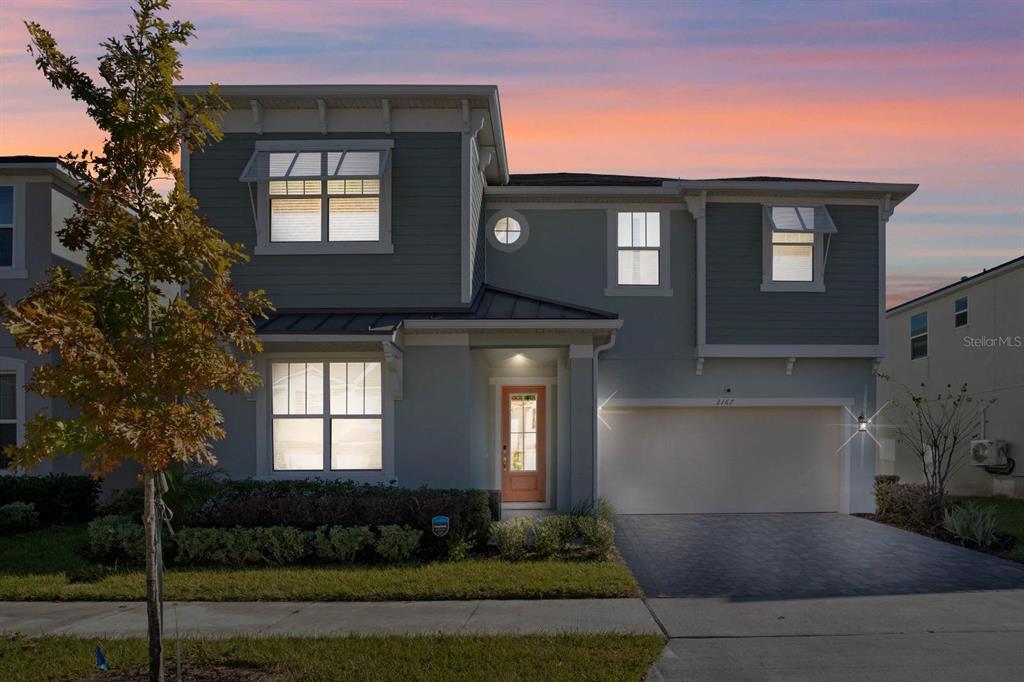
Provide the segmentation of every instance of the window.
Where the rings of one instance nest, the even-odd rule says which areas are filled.
[[[928,348],[928,341],[927,337],[928,327],[928,318],[927,311],[911,316],[910,321],[911,353],[911,359],[915,359],[927,356]]]
[[[488,222],[486,231],[489,242],[495,248],[501,251],[508,252],[516,251],[525,244],[529,236],[529,226],[524,216],[515,211],[503,210],[493,215]]]
[[[618,285],[659,285],[660,214],[653,212],[618,212]]]
[[[814,282],[814,247],[815,237],[812,233],[805,234],[778,232],[772,231],[771,237],[772,259],[772,282]]]
[[[610,228],[609,284],[606,295],[634,295],[639,294],[670,295],[672,291],[668,287],[668,214],[660,211],[613,211]]]
[[[382,467],[382,400],[381,363],[373,361],[350,362],[271,362],[272,459],[274,471],[380,471]]]
[[[495,236],[498,241],[503,244],[513,244],[517,242],[521,236],[522,232],[521,224],[513,218],[507,216],[499,219],[496,224],[494,230]]]
[[[18,444],[18,383],[16,371],[2,371],[0,375],[0,470],[9,468],[10,461],[5,452],[6,446]]]
[[[13,267],[14,238],[14,186],[0,186],[0,267]]]
[[[826,206],[764,205],[763,212],[764,257],[762,291],[824,291],[825,240],[838,231]]]
[[[257,187],[258,201],[254,198],[254,211],[257,227],[257,254],[391,253],[390,202],[390,175],[391,141],[322,141],[259,141],[240,179]]]
[[[968,297],[964,296],[955,300],[954,305],[954,321],[955,327],[960,327],[965,326],[969,323]]]

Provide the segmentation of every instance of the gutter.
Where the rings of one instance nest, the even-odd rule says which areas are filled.
[[[612,329],[608,343],[594,347],[593,356],[593,393],[595,403],[593,421],[593,496],[595,514],[599,490],[599,455],[600,449],[598,445],[599,428],[598,423],[598,411],[601,407],[597,404],[598,396],[598,368],[599,354],[614,347],[617,339],[617,331]]]
[[[418,331],[502,330],[514,331],[557,330],[618,330],[624,322],[620,319],[557,319],[547,320],[525,319],[485,320],[474,319],[464,320],[447,320],[409,319],[404,322],[405,330]]]

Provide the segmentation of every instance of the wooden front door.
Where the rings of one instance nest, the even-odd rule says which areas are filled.
[[[502,499],[507,502],[542,502],[546,498],[546,390],[544,386],[507,386],[502,389]]]

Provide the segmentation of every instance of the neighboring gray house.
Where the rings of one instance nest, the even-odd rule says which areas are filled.
[[[39,156],[1,156],[0,161],[0,292],[9,303],[21,299],[34,281],[44,278],[47,270],[56,264],[79,268],[84,262],[83,254],[70,252],[57,240],[57,232],[74,210],[75,203],[80,197],[75,179],[56,158]],[[45,360],[33,351],[18,349],[7,329],[0,325],[0,448],[23,440],[25,417],[41,410],[58,411],[62,408],[33,393],[26,392],[23,387],[33,369]],[[34,473],[78,471],[78,462],[68,459],[41,464]],[[0,476],[10,472],[6,458],[0,453]]]
[[[890,349],[880,371],[892,379],[878,381],[879,402],[899,397],[903,392],[897,385],[919,388],[922,382],[934,390],[956,390],[966,382],[970,394],[980,399],[996,399],[986,411],[976,439],[1006,441],[1010,458],[1015,460],[1015,468],[1008,476],[997,467],[974,466],[965,450],[959,453],[965,463],[952,480],[950,491],[956,494],[1024,496],[1024,255],[995,267],[936,290],[888,310],[886,319]],[[896,473],[909,482],[924,478],[917,458],[891,434],[883,440],[878,463],[879,473]],[[898,420],[898,410],[886,410],[881,422]]]
[[[233,109],[224,120],[224,140],[181,160],[202,214],[253,256],[233,273],[237,287],[265,289],[278,311],[257,327],[266,347],[257,363],[265,385],[250,395],[218,396],[229,436],[215,447],[221,465],[235,477],[334,477],[411,486],[500,488],[505,508],[564,509],[602,495],[623,512],[871,511],[876,454],[871,442],[856,432],[857,415],[875,410],[874,364],[884,355],[885,226],[895,207],[916,189],[916,185],[765,178],[698,180],[591,174],[510,175],[497,88],[490,86],[296,86],[222,86]]]

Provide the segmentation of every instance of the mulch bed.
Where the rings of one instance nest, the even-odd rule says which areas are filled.
[[[923,529],[906,527],[881,518],[874,514],[854,514],[857,516],[885,525],[916,533],[920,535],[970,549],[1006,558],[1005,554],[1011,551],[1015,547],[1017,540],[1013,535],[1000,532],[995,532],[995,541],[990,547],[980,547],[969,541],[963,542],[947,531],[941,525],[932,529]]]

